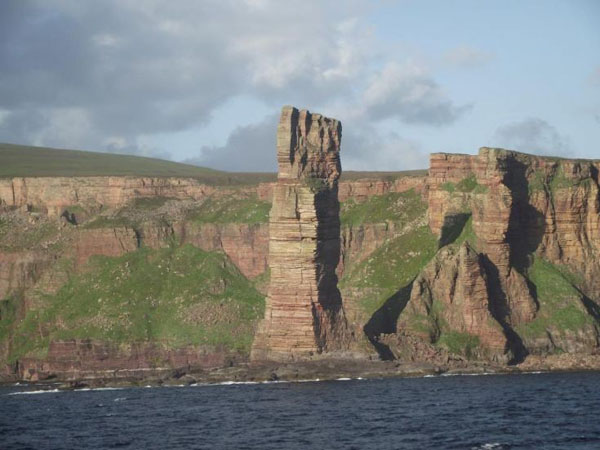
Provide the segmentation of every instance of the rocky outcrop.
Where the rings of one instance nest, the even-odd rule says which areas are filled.
[[[119,227],[117,228],[77,229],[75,231],[70,251],[74,252],[75,261],[77,267],[81,267],[88,261],[91,256],[100,255],[113,257],[120,256],[125,253],[133,251],[139,247],[139,236],[135,229],[124,227]]]
[[[462,338],[467,344],[470,337],[476,338],[477,344],[468,349],[470,355],[498,360],[504,359],[508,342],[501,326],[491,314],[491,302],[489,297],[487,277],[478,254],[466,242],[457,248],[443,248],[433,261],[415,279],[407,309],[401,318],[399,328],[403,330],[410,330],[428,342],[444,342],[446,336],[450,334],[455,341]]]
[[[223,251],[245,276],[252,279],[264,273],[267,268],[269,233],[268,224],[202,224],[184,223],[174,224],[175,235],[179,238],[181,243],[188,243],[207,251]]]
[[[335,272],[340,256],[340,231],[338,189],[338,181],[341,171],[339,155],[341,138],[341,124],[336,120],[291,107],[283,107],[277,133],[278,180],[273,193],[273,204],[270,214],[269,264],[271,275],[264,320],[259,324],[250,358],[256,361],[301,359],[340,348],[344,343],[345,320]]]
[[[553,263],[564,264],[586,273],[587,286],[600,295],[593,273],[597,273],[600,250],[600,198],[598,182],[599,161],[565,159],[534,156],[507,150],[483,147],[477,155],[432,154],[428,184],[429,222],[432,231],[440,236],[451,218],[462,213],[473,215],[473,227],[483,249],[504,274],[510,266],[521,270],[527,263],[525,255],[536,252]]]
[[[86,380],[98,378],[111,380],[128,379],[138,379],[170,372],[174,368],[185,369],[207,369],[224,366],[227,361],[234,362],[237,355],[228,353],[225,349],[213,347],[197,347],[191,346],[174,349],[161,346],[160,343],[144,342],[121,345],[87,339],[81,340],[51,341],[47,357],[43,360],[24,358],[18,362],[17,372],[20,380],[41,381],[60,374],[62,380]]]
[[[478,338],[484,347],[502,347],[491,343],[489,324],[495,321],[502,326],[509,356],[522,359],[529,353],[549,353],[555,351],[586,353],[594,352],[598,348],[600,289],[597,275],[600,269],[600,198],[598,182],[598,162],[539,157],[501,149],[481,148],[478,155],[432,154],[428,184],[428,214],[430,229],[439,236],[441,250],[436,260],[445,260],[446,246],[452,246],[459,237],[471,243],[473,273],[480,272],[481,276],[463,278],[463,302],[456,313],[469,304],[468,311],[478,303],[482,312],[485,307],[494,320],[481,316],[470,328],[448,317],[443,318],[451,329],[460,332],[465,331]],[[434,276],[430,266],[416,279],[407,312],[431,302],[431,298],[442,301],[455,293],[452,282],[441,283],[445,287],[436,293],[432,286],[439,285],[442,279],[460,281],[454,265],[446,263]],[[498,345],[501,340],[497,335],[494,340]]]

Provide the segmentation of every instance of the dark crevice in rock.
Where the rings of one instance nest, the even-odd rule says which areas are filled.
[[[482,254],[480,257],[482,265],[486,274],[486,283],[488,291],[489,303],[489,310],[492,316],[501,326],[507,339],[507,350],[513,355],[508,363],[512,365],[522,362],[528,354],[528,352],[521,338],[510,325],[508,322],[510,315],[510,307],[505,293],[502,288],[498,268],[487,256]]]
[[[531,167],[515,158],[509,158],[507,162],[507,168],[503,182],[510,190],[512,202],[506,239],[510,246],[510,265],[523,274],[531,264],[531,256],[536,250],[540,244],[545,230],[545,222],[543,214],[529,203],[529,183],[527,177],[527,172]]]
[[[471,213],[461,213],[457,214],[449,214],[445,216],[441,231],[438,248],[454,243],[463,231],[466,224],[471,216]]]
[[[378,353],[381,359],[386,360],[391,360],[395,359],[393,353],[388,346],[379,340],[380,335],[396,333],[398,318],[408,303],[414,282],[413,280],[385,301],[383,305],[377,310],[363,328],[365,334]]]

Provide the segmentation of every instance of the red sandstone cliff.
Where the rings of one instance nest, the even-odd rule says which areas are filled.
[[[598,281],[600,258],[600,197],[598,183],[598,162],[539,157],[501,149],[482,148],[478,155],[432,154],[428,183],[429,226],[439,238],[441,249],[436,259],[416,279],[409,303],[398,323],[406,329],[411,328],[411,318],[420,315],[430,322],[424,329],[429,333],[440,332],[440,327],[430,324],[441,320],[448,331],[462,333],[477,339],[482,350],[498,356],[502,349],[509,359],[520,361],[531,353],[573,352],[593,353],[598,351],[600,291]],[[448,256],[456,240],[467,240],[453,258]],[[445,307],[432,313],[431,305],[435,300]],[[431,343],[440,337],[434,335],[427,338]]]

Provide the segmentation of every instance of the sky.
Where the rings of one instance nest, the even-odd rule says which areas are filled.
[[[0,142],[150,156],[234,171],[276,171],[275,135],[280,108],[289,104],[341,120],[343,128],[341,159],[344,170],[402,170],[428,167],[429,152],[476,153],[481,146],[505,147],[529,153],[600,159],[600,1],[592,0],[413,0],[170,0],[0,0]]]

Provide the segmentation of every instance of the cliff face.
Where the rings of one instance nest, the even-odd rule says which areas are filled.
[[[341,171],[339,156],[341,136],[341,125],[338,121],[290,107],[283,107],[277,133],[278,180],[273,191],[273,201],[269,223],[269,264],[271,275],[264,320],[259,324],[251,355],[252,360],[284,360],[304,358],[342,347],[346,324],[335,271],[338,264],[340,252],[340,231],[338,189],[338,181]]]
[[[135,198],[144,197],[161,197],[183,199],[202,199],[215,192],[215,188],[200,183],[194,179],[157,177],[153,178],[131,177],[34,177],[30,178],[20,178],[0,179],[0,206],[20,208],[34,205],[44,210],[48,215],[57,217],[72,205],[83,204],[90,208],[117,208],[125,205]]]
[[[437,342],[446,327],[448,333],[463,333],[462,340],[477,339],[477,347],[498,359],[503,352],[508,360],[521,361],[529,354],[563,352],[593,353],[598,350],[600,293],[597,280],[600,258],[600,201],[598,185],[598,162],[538,157],[500,149],[482,148],[477,156],[432,154],[428,186],[428,215],[430,228],[437,235],[441,249],[436,259],[416,278],[403,325],[409,328],[419,314],[428,321],[424,328],[432,342]],[[430,311],[435,300],[446,307],[441,311]],[[472,317],[471,326],[467,325],[466,317]],[[457,314],[465,319],[457,322]],[[449,259],[448,252],[457,255]]]
[[[350,348],[355,354],[438,363],[473,359],[504,363],[598,354],[600,337],[600,194],[597,161],[570,160],[532,156],[506,150],[482,148],[477,156],[433,154],[428,177],[339,181],[340,126],[337,121],[303,111],[284,109],[278,135],[279,181],[241,189],[207,186],[189,179],[113,177],[65,178],[20,178],[0,181],[0,356],[4,374],[31,380],[55,375],[71,377],[133,376],[180,367],[213,367],[248,358],[251,347],[254,360],[303,359]],[[262,292],[269,293],[265,312]]]

